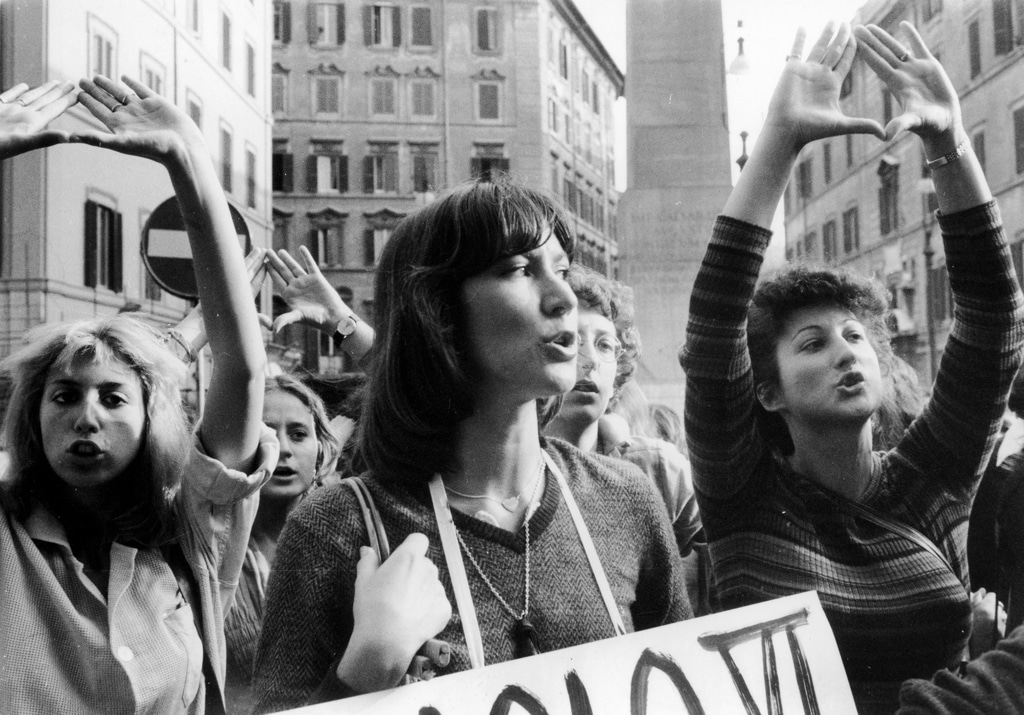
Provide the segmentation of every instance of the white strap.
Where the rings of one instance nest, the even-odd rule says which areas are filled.
[[[429,484],[433,506],[458,611],[461,619],[471,665],[475,669],[485,666],[482,638],[470,590],[466,571],[451,512],[440,475],[435,474]]]
[[[583,547],[588,559],[594,577],[617,635],[625,635],[626,631],[619,612],[604,570],[601,564],[587,527],[567,483],[558,467],[546,451],[542,451],[547,467],[554,475],[559,484],[566,504],[574,521]]]

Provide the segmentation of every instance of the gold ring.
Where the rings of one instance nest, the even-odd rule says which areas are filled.
[[[132,93],[127,93],[120,101],[120,103],[126,107],[129,103],[131,97],[136,96]]]

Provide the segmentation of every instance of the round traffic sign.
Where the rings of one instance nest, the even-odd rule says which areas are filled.
[[[191,250],[182,213],[176,198],[172,196],[160,204],[149,216],[143,229],[140,249],[144,265],[155,282],[163,289],[175,296],[194,300],[199,299]],[[249,228],[239,211],[229,204],[229,209],[243,254],[247,254],[252,249]]]

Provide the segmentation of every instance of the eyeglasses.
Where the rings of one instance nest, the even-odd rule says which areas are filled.
[[[615,362],[621,356],[623,349],[621,342],[613,336],[609,335],[598,335],[595,339],[591,339],[587,334],[579,333],[577,335],[579,346],[589,345],[593,355],[602,362],[609,363]]]

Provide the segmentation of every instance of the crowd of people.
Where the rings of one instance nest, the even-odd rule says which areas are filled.
[[[818,592],[861,712],[1017,712],[1024,708],[1024,627],[1002,636],[999,600],[1010,601],[1010,627],[1024,619],[1024,606],[1010,599],[1021,574],[1018,471],[1024,470],[1019,428],[995,450],[1024,341],[1024,304],[996,205],[963,128],[958,99],[942,66],[912,26],[903,22],[901,41],[876,26],[827,25],[806,53],[801,29],[777,84],[760,138],[718,219],[694,285],[680,362],[687,378],[683,419],[665,405],[649,405],[633,376],[642,353],[630,288],[574,263],[575,237],[556,199],[504,176],[458,185],[401,221],[382,252],[376,271],[373,327],[344,304],[307,250],[238,252],[229,210],[201,134],[184,112],[131,78],[16,86],[0,94],[0,159],[72,141],[143,157],[166,167],[182,210],[196,266],[201,307],[162,332],[144,315],[126,315],[39,326],[2,365],[12,384],[2,429],[9,460],[0,490],[0,711],[23,713],[134,712],[275,712],[590,642],[805,591]],[[886,291],[876,280],[843,269],[802,263],[759,276],[773,214],[802,148],[819,139],[861,132],[887,142],[906,130],[918,135],[933,179],[956,312],[934,385],[922,388],[889,345]],[[327,399],[294,375],[267,376],[261,321],[251,298],[268,278],[289,308],[266,327],[300,324],[323,332],[365,369],[365,382]],[[840,89],[855,60],[865,62],[899,102],[901,112],[886,125],[841,111]],[[186,365],[208,340],[214,363],[204,413],[189,420],[178,387]],[[77,102],[106,129],[67,133],[47,126]]]

